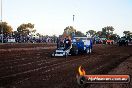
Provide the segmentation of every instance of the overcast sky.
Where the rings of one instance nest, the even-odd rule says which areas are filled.
[[[35,29],[40,33],[46,35],[46,34],[51,35],[55,34],[57,35],[62,34],[65,27],[71,25],[73,25],[78,31],[82,31],[84,34],[87,30],[91,30],[92,29],[98,31],[102,30],[103,27],[108,26],[113,26],[115,29],[115,33],[122,35],[122,33],[125,29],[126,30],[132,31],[132,0],[3,0],[3,21],[5,21],[9,23],[13,28],[15,31],[19,25],[23,23],[30,23],[28,22],[35,24]],[[75,17],[75,19],[74,24],[72,18],[74,13]]]

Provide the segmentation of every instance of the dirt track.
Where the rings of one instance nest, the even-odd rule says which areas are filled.
[[[76,75],[78,72],[78,68],[81,64],[85,69],[87,74],[108,74],[115,69],[117,70],[116,67],[123,62],[132,56],[132,46],[124,47],[119,47],[115,45],[94,45],[94,47],[93,51],[91,55],[86,55],[86,54],[75,56],[70,56],[67,58],[52,58],[51,59],[50,54],[53,50],[54,47],[55,49],[55,44],[51,44],[49,45],[45,44],[40,45],[36,44],[37,45],[24,45],[26,46],[20,45],[15,45],[17,46],[12,45],[8,45],[4,46],[5,45],[0,45],[0,87],[5,88],[55,88],[80,88],[77,83],[76,80]],[[126,70],[126,74],[130,74],[127,68],[124,69],[125,72]],[[91,86],[97,86],[96,85],[92,85],[90,86],[85,88],[96,88]],[[116,88],[114,87],[106,87],[109,88]],[[115,74],[119,74],[117,71]],[[24,47],[21,47],[19,46],[23,46]],[[10,47],[5,47],[8,46]],[[21,48],[20,50],[19,47]],[[44,47],[46,48],[41,48]]]

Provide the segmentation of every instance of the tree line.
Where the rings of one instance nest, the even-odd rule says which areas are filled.
[[[7,22],[0,22],[0,33],[1,35],[3,30],[3,34],[6,35],[11,35],[12,33],[24,35],[29,35],[29,33],[34,32],[36,32],[36,30],[34,30],[34,24],[29,23],[25,24],[20,24],[22,25],[18,26],[17,31],[13,31],[13,29],[10,25],[9,26]]]
[[[30,42],[35,41],[41,42],[40,41],[40,37],[42,41],[43,38],[43,41],[47,42],[46,41],[47,37],[49,39],[51,39],[51,41],[55,41],[56,37],[55,35],[51,36],[45,35],[39,34],[41,33],[36,33],[36,29],[34,29],[34,27],[35,25],[31,23],[24,23],[18,26],[16,31],[13,31],[13,28],[10,26],[12,25],[10,25],[6,22],[0,22],[0,42],[2,42],[2,33],[3,35],[3,39],[6,43],[7,41],[7,39],[13,37],[11,38],[15,38],[17,42],[27,42],[32,41]]]
[[[97,31],[97,32],[93,30],[90,30],[85,33],[89,33],[90,35],[94,37],[95,36],[99,36],[97,37],[104,38],[114,40],[115,40],[120,36],[115,33],[113,33],[115,29],[114,28],[113,26],[107,26],[103,28],[102,29],[101,31]]]
[[[39,33],[37,33],[36,32],[36,28],[35,30],[34,27],[35,25],[31,23],[22,24],[18,26],[16,31],[13,31],[13,28],[6,22],[0,22],[0,34],[3,34],[5,38],[6,37],[8,36],[21,37],[25,37],[31,35],[33,32],[34,34],[35,32],[37,36],[44,36]],[[82,36],[86,36],[84,35],[88,34],[93,37],[97,36],[101,38],[112,39],[114,40],[120,37],[118,36],[120,35],[113,33],[115,29],[114,28],[113,26],[107,26],[103,28],[102,29],[101,31],[89,30],[85,33],[81,32],[82,31],[77,31],[73,26],[69,26],[65,28],[63,34],[61,35],[65,36],[68,35],[73,36],[71,35]],[[125,36],[129,38],[132,38],[132,32],[130,31],[125,31],[123,32],[124,36]],[[54,34],[53,37],[56,37]],[[47,34],[46,36],[48,36]]]
[[[65,37],[67,35],[72,36],[73,34],[73,33],[77,36],[81,36],[90,35],[92,37],[107,38],[105,39],[115,40],[121,37],[117,34],[115,33],[114,32],[115,28],[113,26],[109,26],[103,27],[101,31],[89,30],[85,33],[80,32],[82,31],[77,31],[73,26],[69,26],[65,28],[63,34]],[[125,37],[130,38],[128,39],[132,38],[132,32],[130,31],[124,31],[123,33]]]

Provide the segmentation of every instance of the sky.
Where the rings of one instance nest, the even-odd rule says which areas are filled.
[[[46,35],[54,35],[52,34],[58,35],[62,34],[66,26],[72,26],[78,31],[80,31],[84,33],[89,30],[101,31],[103,27],[109,26],[113,26],[115,29],[114,33],[116,33],[121,36],[123,35],[123,31],[125,30],[132,31],[132,0],[3,0],[3,21],[5,21],[10,25],[12,26],[13,30],[17,30],[17,27],[23,23],[31,23],[35,25],[35,29],[41,34]],[[74,19],[74,23],[73,20],[73,15],[75,15]]]

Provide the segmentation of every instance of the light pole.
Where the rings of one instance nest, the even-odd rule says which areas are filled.
[[[74,27],[74,19],[75,15],[73,15],[73,29]],[[72,39],[75,35],[75,32],[72,32]]]
[[[74,25],[74,19],[75,15],[73,15],[73,27]]]
[[[3,8],[2,10],[2,0],[1,1],[1,27],[2,39],[2,44],[3,42],[3,31],[2,20],[2,14],[3,16],[2,12]]]

